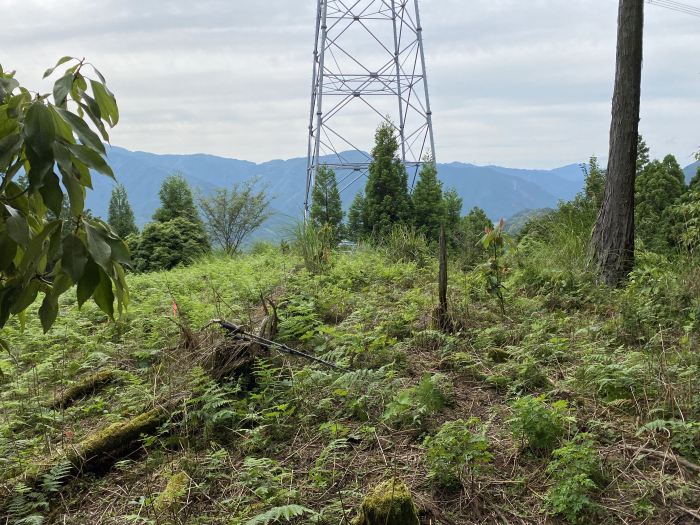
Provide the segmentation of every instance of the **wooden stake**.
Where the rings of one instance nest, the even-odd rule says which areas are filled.
[[[439,303],[438,322],[439,326],[442,331],[451,331],[451,321],[449,316],[447,296],[448,278],[447,255],[447,246],[444,226],[441,226],[440,232],[439,249],[439,275],[438,279],[439,293]]]

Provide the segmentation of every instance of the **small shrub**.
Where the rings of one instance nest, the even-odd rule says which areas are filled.
[[[209,241],[203,226],[198,222],[192,222],[184,218],[179,217],[165,222],[155,222],[146,225],[140,236],[130,238],[129,243],[132,254],[134,268],[140,272],[145,272],[169,270],[181,265],[191,264],[194,260],[211,251]]]
[[[488,451],[489,443],[483,429],[475,429],[479,422],[478,418],[466,421],[459,419],[444,424],[435,436],[426,438],[424,444],[427,448],[426,460],[428,467],[429,477],[437,486],[448,489],[454,489],[464,484],[466,474],[471,485],[473,484],[474,478],[493,458],[492,454]]]
[[[445,375],[438,373],[431,376],[426,374],[417,386],[411,387],[400,391],[387,406],[384,415],[384,419],[399,427],[416,427],[420,428],[424,426],[426,418],[444,408],[450,401],[454,394],[454,387],[449,379]]]
[[[567,402],[563,400],[556,401],[550,405],[546,401],[545,396],[534,397],[529,395],[515,400],[512,405],[515,417],[509,421],[514,436],[524,442],[530,450],[536,453],[545,453],[554,449],[560,440],[567,434],[570,425],[575,424],[575,418],[570,415]]]
[[[549,513],[562,516],[572,523],[590,523],[590,517],[600,508],[591,498],[598,488],[596,480],[600,480],[602,472],[599,458],[594,442],[589,434],[580,434],[571,440],[566,442],[553,452],[553,459],[547,467],[547,471],[550,475],[553,483],[545,497],[545,506]]]

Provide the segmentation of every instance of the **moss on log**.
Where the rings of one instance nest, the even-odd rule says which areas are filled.
[[[104,370],[88,376],[61,391],[55,398],[49,401],[49,407],[56,409],[61,409],[66,408],[74,402],[95,392],[114,381],[117,377],[117,371],[113,369]]]
[[[93,463],[99,463],[103,460],[118,459],[124,451],[133,449],[142,434],[150,434],[170,417],[170,411],[163,408],[157,408],[141,414],[129,420],[115,423],[102,430],[96,432],[67,452],[66,459],[77,469],[89,468]]]
[[[417,513],[410,491],[404,482],[392,479],[377,485],[364,499],[358,517],[353,521],[353,525],[419,525]]]

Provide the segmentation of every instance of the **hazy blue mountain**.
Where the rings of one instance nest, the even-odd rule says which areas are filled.
[[[208,193],[217,187],[223,187],[257,176],[261,183],[267,185],[274,198],[272,205],[276,214],[266,225],[265,237],[279,236],[280,229],[292,224],[302,216],[306,174],[306,158],[275,160],[258,164],[251,162],[202,154],[188,155],[161,155],[143,152],[136,152],[113,146],[109,150],[109,159],[118,181],[125,184],[139,227],[148,222],[159,203],[158,192],[164,179],[175,171],[180,171],[197,191]],[[551,170],[527,170],[460,163],[438,164],[439,175],[446,189],[453,186],[464,200],[464,213],[476,205],[482,207],[492,219],[508,218],[523,210],[555,207],[559,200],[569,200],[583,187],[583,177],[580,167],[574,164]],[[113,181],[105,177],[94,176],[94,191],[89,192],[87,204],[95,214],[106,217]],[[356,192],[364,188],[365,180],[359,173],[340,174],[343,201],[347,209]]]
[[[700,161],[698,161],[686,167],[684,170],[686,177],[686,181],[689,182],[697,173],[700,168]]]

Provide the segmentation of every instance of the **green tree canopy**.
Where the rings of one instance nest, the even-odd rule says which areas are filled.
[[[128,200],[126,189],[122,184],[118,184],[112,191],[109,204],[108,219],[108,223],[121,238],[125,238],[130,235],[138,233],[138,229],[136,225],[133,211]]]
[[[366,184],[363,211],[363,226],[365,234],[382,237],[390,233],[395,224],[409,224],[411,217],[411,202],[408,190],[408,177],[404,165],[398,157],[398,143],[393,125],[384,122],[377,130],[375,136],[375,145],[372,151],[372,161],[369,167],[368,179]]]
[[[196,258],[209,252],[210,246],[208,238],[200,225],[192,222],[183,217],[179,217],[165,222],[155,222],[147,224],[138,238],[133,240],[132,253],[135,269],[141,272],[168,270],[180,265],[192,263]]]
[[[668,239],[670,227],[665,212],[686,190],[684,173],[673,155],[668,155],[662,161],[654,160],[647,165],[637,179],[635,198],[635,209],[638,238],[642,240],[647,248],[654,250],[662,250],[668,247]]]
[[[696,174],[691,180],[689,184],[689,188],[690,190],[694,190],[700,188],[700,167],[699,165]]]
[[[335,172],[331,169],[324,165],[319,168],[316,175],[312,192],[312,203],[310,211],[310,219],[316,227],[329,226],[339,241],[343,234],[342,226],[344,213],[342,209],[342,204],[336,178]]]
[[[364,194],[359,191],[354,198],[348,212],[347,236],[350,240],[357,241],[361,239],[366,231],[363,214],[364,212]]]
[[[156,211],[152,219],[158,222],[166,222],[178,218],[183,218],[194,223],[201,223],[201,219],[196,208],[192,191],[187,181],[182,173],[177,172],[165,179],[160,189],[159,194],[161,205]]]
[[[114,177],[106,159],[105,141],[109,139],[107,128],[118,124],[119,114],[114,95],[108,90],[103,77],[93,66],[80,59],[63,57],[43,75],[48,78],[60,66],[66,64],[67,68],[54,84],[52,95],[34,94],[20,85],[12,72],[7,72],[0,66],[0,255],[0,329],[4,326],[11,315],[21,315],[43,293],[39,314],[43,329],[48,330],[57,318],[59,297],[76,284],[78,305],[92,298],[104,312],[113,318],[115,298],[119,311],[129,302],[123,266],[129,263],[129,254],[125,245],[106,223],[85,216],[86,189],[91,188],[92,172]],[[70,218],[76,226],[64,235],[62,211],[67,198]],[[17,183],[23,169],[26,176],[24,188]],[[94,71],[95,78],[88,77]]]
[[[238,250],[245,238],[262,225],[270,216],[269,206],[270,199],[264,188],[257,190],[255,187],[258,180],[252,179],[241,183],[235,183],[231,189],[220,188],[216,190],[213,195],[206,197],[200,197],[199,201],[206,223],[206,228],[214,243],[220,246],[229,254],[233,254]]]
[[[443,193],[443,201],[445,212],[445,219],[446,233],[451,240],[454,245],[454,238],[460,225],[463,204],[463,200],[454,188],[451,188]]]
[[[474,207],[470,211],[461,221],[458,229],[457,236],[459,243],[462,262],[464,269],[470,269],[485,259],[486,251],[481,241],[485,234],[487,228],[492,229],[494,226],[493,221],[489,218],[484,210],[478,207]]]
[[[420,171],[418,180],[414,188],[412,196],[414,223],[415,227],[420,233],[424,234],[429,241],[438,241],[441,225],[445,225],[446,211],[443,199],[442,183],[438,180],[436,167],[433,162],[424,163]]]
[[[647,167],[650,162],[649,152],[649,148],[641,134],[638,134],[638,148],[637,159],[636,163],[637,175],[641,174],[643,170]]]

